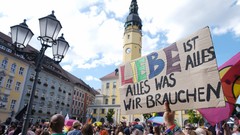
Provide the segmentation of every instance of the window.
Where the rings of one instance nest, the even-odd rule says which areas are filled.
[[[19,69],[19,75],[23,75],[24,71],[24,69],[25,68],[21,67]]]
[[[77,106],[77,101],[75,101],[75,106]]]
[[[11,65],[11,72],[14,73],[15,73],[16,68],[16,64],[15,63]]]
[[[111,83],[106,83],[106,89],[108,89],[110,84]]]
[[[1,65],[3,69],[6,69],[7,67],[8,61],[9,60],[5,59],[3,60]]]
[[[12,79],[8,79],[6,86],[6,88],[9,88],[10,90],[13,80]]]
[[[11,102],[10,109],[14,109],[16,102],[16,100],[12,100]]]
[[[15,90],[18,91],[19,91],[21,83],[22,82],[16,82]]]
[[[5,94],[2,98],[3,103],[4,102],[8,102],[8,96],[6,95]]]
[[[1,45],[0,44],[0,49],[5,50],[7,48],[5,46]],[[2,41],[2,40],[1,39],[1,41]]]
[[[116,82],[113,82],[113,88],[116,88]]]
[[[108,99],[105,99],[105,104],[108,104]]]
[[[115,99],[112,99],[112,104],[115,104]]]
[[[105,112],[105,109],[102,109],[102,114],[106,113]]]
[[[3,77],[1,75],[0,77],[0,86],[2,86],[3,81]]]
[[[97,111],[97,109],[94,109],[93,112],[95,115]]]

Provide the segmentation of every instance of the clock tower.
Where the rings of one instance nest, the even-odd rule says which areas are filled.
[[[132,0],[129,9],[129,14],[127,17],[124,27],[125,27],[124,34],[123,56],[123,62],[127,62],[135,59],[141,57],[142,41],[142,31],[141,33],[142,26],[142,22],[138,14],[138,7],[137,2],[136,0]]]

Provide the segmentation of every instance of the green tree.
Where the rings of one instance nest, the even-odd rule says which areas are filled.
[[[198,124],[202,122],[203,120],[202,116],[199,114],[198,114],[196,110],[188,110],[188,113],[187,113],[189,116],[189,120],[188,118],[189,123],[193,123],[191,124],[196,123]]]
[[[108,122],[111,123],[113,123],[113,118],[112,118],[115,113],[113,109],[109,109],[106,116],[104,117],[106,117]]]
[[[152,118],[152,114],[150,113],[146,113],[144,114],[143,115],[143,116],[146,122],[151,116]]]

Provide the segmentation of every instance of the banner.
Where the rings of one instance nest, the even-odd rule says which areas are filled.
[[[209,28],[205,27],[194,34],[173,44],[161,50],[148,55],[123,64],[119,66],[120,101],[121,105],[121,114],[133,114],[157,112],[164,111],[164,101],[168,101],[172,110],[178,110],[193,109],[225,106],[225,103],[219,74],[216,62],[216,58]]]

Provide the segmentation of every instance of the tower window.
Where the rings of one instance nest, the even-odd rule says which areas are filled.
[[[127,38],[130,39],[130,35],[127,35]]]

